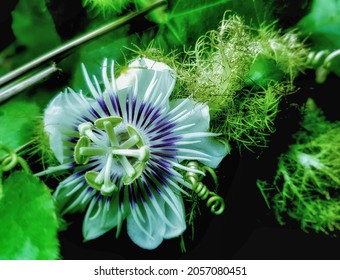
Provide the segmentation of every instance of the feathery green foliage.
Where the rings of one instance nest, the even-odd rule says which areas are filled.
[[[161,58],[161,54],[154,51],[146,50],[144,54],[168,63],[176,70],[178,78],[178,84],[174,92],[173,98],[190,97],[199,102],[207,103],[210,109],[212,130],[224,134],[227,140],[234,142],[240,147],[266,146],[267,138],[275,129],[274,121],[278,111],[278,107],[281,97],[294,91],[293,79],[306,67],[308,51],[294,30],[283,34],[282,30],[275,29],[273,25],[268,26],[262,25],[258,28],[254,28],[245,24],[242,18],[236,15],[230,15],[226,13],[218,29],[210,31],[198,39],[195,46],[192,50],[186,51],[184,60],[177,62],[178,54],[171,54],[164,59]]]
[[[332,123],[327,121],[320,110],[315,105],[313,101],[309,99],[306,106],[304,119],[301,125],[303,129],[295,135],[296,143],[290,146],[289,151],[285,154],[281,155],[279,159],[277,173],[272,183],[258,180],[257,184],[261,191],[267,203],[268,207],[273,208],[277,219],[280,224],[285,224],[286,216],[296,220],[300,223],[302,229],[306,231],[313,230],[317,232],[330,233],[340,229],[340,144],[340,121]]]

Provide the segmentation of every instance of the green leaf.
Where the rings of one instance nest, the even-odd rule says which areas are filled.
[[[30,141],[33,135],[37,117],[40,113],[40,109],[38,105],[34,102],[30,100],[21,98],[15,98],[8,101],[0,106],[0,136],[1,134],[0,144],[4,144],[3,145],[14,150],[19,147]],[[4,155],[4,151],[0,151],[0,158]]]
[[[0,259],[59,259],[59,244],[57,234],[58,224],[53,200],[49,190],[44,183],[34,176],[23,171],[18,171],[13,173],[3,182],[2,191],[0,186],[0,193],[2,193],[0,200]]]
[[[303,35],[307,36],[312,43],[312,48],[317,51],[321,50],[325,50],[332,51],[340,48],[340,0],[314,0],[311,8],[310,13],[303,17],[297,25]],[[334,72],[340,77],[340,59],[337,57],[332,63],[330,69]]]
[[[340,48],[340,0],[314,0],[310,12],[303,18],[302,18],[298,24],[298,26],[304,35],[310,35],[310,38],[319,49],[336,48]]]
[[[20,55],[16,55],[13,59],[18,66],[29,60],[34,58],[50,50],[60,44],[59,36],[57,35],[53,21],[46,7],[44,0],[33,0],[29,1],[25,0],[20,0],[12,14],[13,20],[12,28],[15,35],[17,43],[26,47],[26,51]]]
[[[156,14],[153,16],[153,20],[160,23],[159,30],[156,39],[159,43],[162,49],[166,51],[171,51],[177,47],[182,49],[184,45],[189,46],[193,46],[197,39],[208,31],[216,28],[223,17],[224,12],[229,8],[228,3],[233,1],[219,0],[210,1],[208,0],[203,0],[191,1],[179,0],[177,1],[169,1],[169,8],[168,13],[158,13],[159,20],[157,21]],[[166,18],[166,20],[161,20],[161,18]]]

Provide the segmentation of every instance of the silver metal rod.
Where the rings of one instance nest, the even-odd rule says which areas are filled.
[[[0,91],[0,103],[4,102],[6,100],[31,86],[41,82],[46,79],[52,74],[60,70],[56,65],[57,64],[53,64],[27,78],[22,79],[22,81],[17,82],[10,84],[2,89]]]
[[[110,31],[118,28],[128,23],[135,18],[146,14],[150,12],[159,7],[166,5],[168,1],[161,0],[154,3],[149,6],[139,10],[131,13],[119,19],[105,25],[93,31],[88,33],[65,44],[43,55],[20,67],[12,71],[0,78],[0,86],[1,86],[13,80],[30,71],[39,67],[45,63],[60,57],[64,56],[75,48],[109,32]]]

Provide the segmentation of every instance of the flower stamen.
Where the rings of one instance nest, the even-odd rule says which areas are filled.
[[[114,149],[110,152],[115,155],[123,155],[125,156],[137,158],[140,161],[146,161],[149,159],[150,153],[149,148],[146,146],[142,146],[141,148],[137,149]]]
[[[135,174],[135,170],[131,164],[125,156],[121,156],[120,158],[119,156],[119,160],[127,175],[127,176],[131,177]]]
[[[85,179],[88,185],[101,192],[102,195],[111,195],[115,190],[117,186],[111,181],[112,168],[115,163],[119,163],[125,172],[123,176],[123,184],[128,185],[141,176],[146,167],[146,163],[150,157],[150,149],[144,142],[142,137],[135,127],[128,125],[122,125],[115,130],[116,127],[122,123],[122,117],[112,116],[110,117],[104,117],[97,120],[93,124],[89,122],[81,123],[78,127],[80,137],[74,149],[74,158],[77,164],[87,164],[92,156],[102,156],[105,158],[103,167],[100,172],[88,171],[85,175]],[[100,130],[99,135],[103,135],[100,139],[94,131],[95,129]],[[106,132],[106,137],[102,134]],[[121,140],[123,143],[119,143]]]
[[[86,123],[81,123],[78,127],[79,132],[80,136],[86,136],[93,142],[99,146],[104,147],[105,149],[106,145],[93,133],[93,124],[89,122],[84,122]]]
[[[81,151],[82,149],[90,147],[91,142],[89,138],[86,136],[82,136],[78,141],[74,149],[74,159],[77,164],[84,164],[88,163],[89,159],[89,156],[81,153]]]
[[[106,150],[102,148],[86,147],[80,147],[79,151],[80,155],[85,156],[91,156],[100,155],[104,155],[108,152]]]
[[[117,186],[112,182],[110,177],[111,175],[111,170],[113,161],[112,156],[108,156],[105,168],[104,175],[104,183],[101,188],[101,191],[102,195],[110,195],[115,190]]]
[[[128,149],[136,145],[140,141],[138,136],[136,135],[135,135],[131,136],[131,137],[119,146],[123,149]]]

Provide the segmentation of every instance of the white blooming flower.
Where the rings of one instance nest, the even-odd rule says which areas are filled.
[[[184,207],[182,196],[191,185],[183,179],[180,170],[193,171],[180,163],[184,160],[196,160],[215,169],[229,151],[226,145],[214,139],[215,134],[208,132],[209,124],[209,111],[206,105],[196,103],[188,99],[168,102],[175,83],[175,73],[167,65],[147,59],[137,59],[130,64],[127,72],[115,80],[113,72],[113,62],[110,71],[110,80],[107,74],[107,59],[102,65],[102,87],[94,76],[92,82],[83,66],[86,82],[92,96],[75,93],[71,88],[60,94],[47,106],[44,117],[45,130],[49,134],[51,147],[61,165],[56,167],[50,167],[45,173],[71,169],[75,172],[60,183],[54,194],[55,199],[63,214],[87,209],[83,225],[83,233],[85,240],[94,239],[116,227],[117,238],[123,222],[126,218],[128,236],[142,248],[155,249],[163,240],[179,236],[186,228]]]

